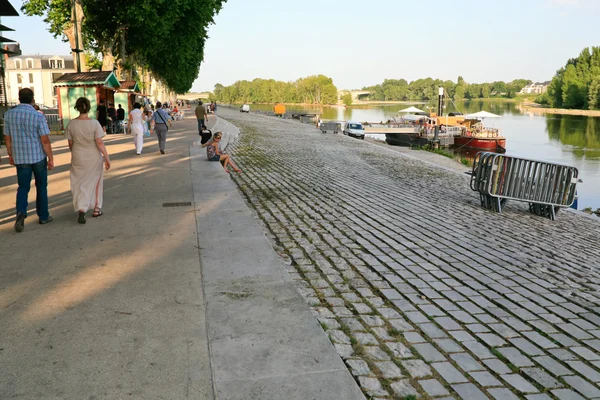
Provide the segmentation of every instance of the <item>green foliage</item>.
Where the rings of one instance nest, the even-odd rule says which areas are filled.
[[[72,25],[71,20],[72,0],[25,0],[21,8],[24,13],[29,16],[37,16],[44,17],[44,21],[49,25],[48,30],[55,38],[61,37],[66,42],[65,30]]]
[[[221,84],[216,84],[213,94],[215,99],[220,102],[231,104],[254,103],[294,103],[317,104],[337,104],[338,94],[332,79],[323,75],[318,75],[299,79],[294,82],[288,82],[276,81],[272,79],[268,80],[258,78],[251,81],[238,81],[231,85],[226,87]]]
[[[100,1],[95,0],[77,0],[82,6],[85,17],[82,29],[86,48],[102,53],[104,57],[118,56],[122,68],[129,69],[135,64],[147,67],[154,77],[164,82],[170,89],[180,93],[187,92],[198,75],[200,65],[203,60],[205,42],[208,37],[208,26],[213,23],[213,18],[220,10],[226,0],[139,0],[132,2]],[[66,37],[66,33],[70,26],[72,0],[25,0],[22,9],[28,15],[36,15],[45,17],[45,22],[49,24],[49,30],[53,35]]]
[[[558,108],[581,109],[600,109],[600,47],[591,47],[583,50],[577,58],[570,59],[564,67],[558,70],[551,83],[548,89],[549,103],[552,106]]]
[[[90,70],[95,69],[101,69],[102,65],[102,61],[98,56],[96,53],[86,52],[85,51],[84,56],[85,63]]]
[[[445,81],[429,78],[419,79],[409,83],[403,79],[385,79],[382,84],[362,88],[371,92],[368,99],[378,101],[432,100],[438,97],[438,87],[443,87],[445,91],[446,96],[458,100],[467,98],[468,99],[490,98],[493,96],[515,97],[518,92],[525,86],[532,81],[521,79],[507,83],[503,82],[499,82],[476,84],[468,84],[463,78],[459,76],[456,83],[449,80]]]
[[[353,101],[352,95],[348,93],[347,93],[343,95],[341,99],[344,105],[348,107],[352,105]]]
[[[542,93],[542,94],[536,97],[535,99],[535,103],[542,105],[549,105],[551,101],[551,99],[548,93]]]

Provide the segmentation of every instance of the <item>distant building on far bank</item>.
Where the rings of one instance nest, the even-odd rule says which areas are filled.
[[[546,92],[551,82],[549,81],[545,81],[547,82],[539,83],[533,83],[526,86],[518,93],[520,94],[541,94]]]
[[[17,45],[11,45],[18,48],[11,50],[15,53],[5,57],[7,91],[9,103],[18,103],[18,93],[21,88],[30,88],[34,91],[36,103],[51,108],[56,108],[58,104],[56,90],[53,84],[56,79],[66,73],[75,72],[73,57],[70,55],[21,55]]]

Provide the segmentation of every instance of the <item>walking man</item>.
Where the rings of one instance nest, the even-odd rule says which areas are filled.
[[[152,128],[151,132],[156,131],[157,141],[158,139],[159,149],[161,154],[165,154],[165,150],[168,128],[173,126],[171,122],[170,117],[160,102],[156,102],[156,110],[152,117]]]
[[[28,196],[30,190],[32,174],[35,178],[36,192],[36,211],[39,218],[39,223],[43,225],[52,222],[53,218],[49,215],[48,204],[47,182],[48,170],[53,169],[54,163],[49,135],[50,131],[45,117],[34,109],[34,94],[31,89],[26,88],[19,91],[19,105],[5,113],[5,138],[10,164],[16,166],[18,186],[16,201],[16,208],[17,216],[14,228],[18,232],[22,232],[24,228],[24,221],[27,216]]]
[[[207,119],[207,112],[204,106],[203,105],[202,101],[200,101],[198,106],[196,107],[195,112],[198,122],[198,130],[200,135],[202,133],[202,129],[205,124],[205,119]]]
[[[116,110],[117,114],[118,128],[119,133],[124,132],[122,133],[126,133],[123,128],[124,128],[125,112],[125,110],[123,109],[121,104],[118,104],[118,109]]]

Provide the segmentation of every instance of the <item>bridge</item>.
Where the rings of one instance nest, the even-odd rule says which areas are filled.
[[[177,99],[179,100],[194,101],[199,99],[204,100],[208,100],[209,98],[210,93],[209,92],[205,92],[203,93],[189,93],[178,95],[177,94]]]
[[[341,97],[349,93],[352,97],[353,101],[362,100],[363,100],[371,94],[371,92],[370,91],[358,90],[339,90],[338,93],[338,99],[341,99]]]

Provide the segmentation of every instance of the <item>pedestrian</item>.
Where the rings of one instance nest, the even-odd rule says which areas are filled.
[[[108,102],[109,106],[107,112],[108,112],[108,116],[110,119],[110,128],[108,133],[113,134],[118,133],[117,112],[112,102]]]
[[[215,114],[216,116],[217,108],[217,102],[215,101],[213,105],[213,114]]]
[[[133,135],[134,143],[136,150],[136,154],[139,155],[142,153],[144,137],[144,126],[146,117],[141,109],[141,104],[136,102],[133,106],[134,109],[129,113],[129,125],[130,133]]]
[[[104,132],[106,132],[107,122],[107,110],[104,99],[101,99],[96,111],[96,118],[102,127]]]
[[[119,127],[119,132],[123,131],[124,127],[123,125],[125,118],[125,110],[123,109],[121,104],[118,104],[117,115],[117,119]]]
[[[48,176],[48,170],[53,170],[54,162],[49,136],[50,131],[45,118],[34,109],[34,92],[27,87],[19,91],[19,105],[6,112],[4,116],[4,134],[10,164],[16,166],[18,187],[16,199],[16,221],[14,226],[15,232],[22,232],[24,228],[24,222],[27,216],[28,196],[30,190],[32,175],[35,179],[36,193],[36,212],[39,218],[39,223],[43,225],[52,222],[53,218],[49,215],[47,186]]]
[[[200,135],[202,131],[202,127],[205,125],[205,121],[207,118],[207,112],[204,106],[203,105],[202,101],[200,101],[198,106],[196,107],[195,112],[198,122],[198,130]]]
[[[226,172],[229,173],[228,165],[231,165],[236,173],[240,173],[242,172],[232,160],[229,154],[224,154],[220,151],[219,146],[220,142],[222,138],[222,132],[216,132],[214,138],[201,146],[207,148],[207,157],[209,161],[220,161],[222,164]]]
[[[156,132],[159,148],[161,154],[165,154],[166,140],[169,127],[173,127],[168,114],[162,106],[161,102],[156,102],[156,109],[152,117],[152,123],[151,134],[154,130]]]
[[[80,113],[78,117],[70,121],[65,130],[65,137],[68,141],[71,155],[70,180],[74,209],[78,214],[78,221],[81,225],[86,223],[85,215],[88,210],[93,209],[93,217],[99,217],[103,215],[102,209],[103,203],[103,187],[104,169],[109,170],[111,165],[108,153],[102,138],[106,135],[99,122],[90,118],[88,114],[91,107],[90,102],[86,97],[81,97],[77,100],[74,108]]]

